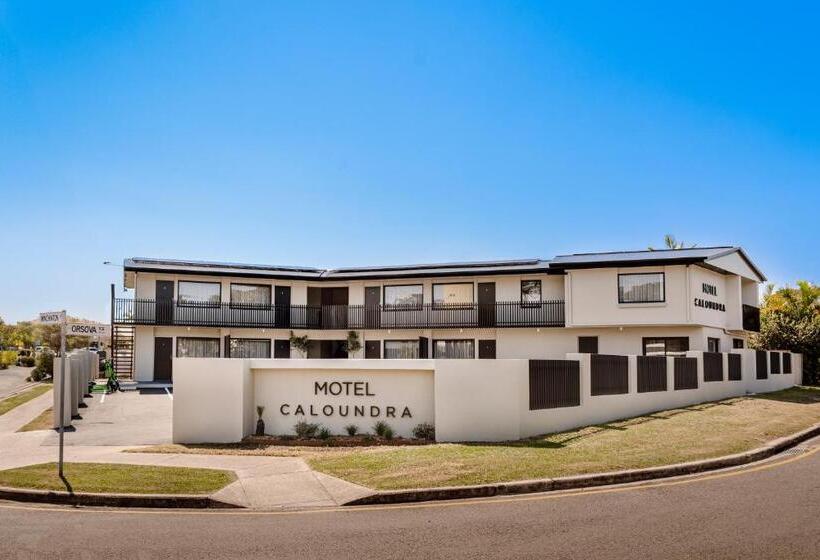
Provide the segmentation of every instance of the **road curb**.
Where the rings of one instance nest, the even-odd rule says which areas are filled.
[[[542,479],[518,481],[494,484],[451,487],[424,488],[394,491],[378,491],[373,494],[344,503],[343,506],[379,505],[511,495],[575,489],[635,482],[693,474],[753,463],[770,457],[820,434],[820,422],[811,427],[791,435],[774,440],[761,447],[746,452],[710,459],[649,468]]]
[[[208,495],[196,495],[186,494],[182,495],[164,494],[129,494],[73,493],[57,491],[0,487],[0,499],[13,501],[81,506],[148,508],[180,508],[203,509],[226,508],[240,508],[238,506],[216,500]]]

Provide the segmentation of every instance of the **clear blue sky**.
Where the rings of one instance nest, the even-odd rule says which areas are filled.
[[[811,4],[746,3],[728,9],[691,1],[678,8],[620,3],[336,2],[0,2],[0,188],[4,244],[0,281],[0,314],[7,321],[30,319],[40,310],[67,308],[72,315],[107,319],[109,282],[122,283],[120,270],[100,264],[134,255],[334,267],[338,266],[525,257],[600,250],[637,249],[660,243],[665,232],[699,245],[741,244],[772,281],[818,280],[820,184],[820,10]]]

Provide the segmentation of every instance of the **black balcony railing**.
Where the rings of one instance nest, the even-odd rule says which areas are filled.
[[[564,327],[564,302],[559,300],[536,303],[500,302],[489,304],[427,304],[419,306],[312,305],[291,305],[287,306],[219,303],[190,303],[180,304],[175,301],[162,301],[142,299],[113,299],[113,320],[115,324],[154,325],[304,329],[399,329],[525,327]]]
[[[748,331],[759,332],[760,330],[760,309],[756,307],[744,304],[742,305],[743,325],[743,329]]]

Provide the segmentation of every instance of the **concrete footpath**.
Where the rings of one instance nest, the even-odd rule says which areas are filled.
[[[118,393],[102,399],[100,394],[86,400],[88,407],[81,410],[83,419],[74,421],[76,431],[66,432],[65,461],[70,462],[89,462],[226,469],[236,473],[237,480],[212,496],[214,500],[241,507],[271,510],[279,509],[332,507],[373,494],[372,490],[312,471],[304,460],[294,457],[125,453],[129,449],[140,448],[133,445],[88,445],[89,434],[95,433],[103,443],[115,441],[117,432],[121,439],[128,440],[130,432],[141,432],[138,412],[156,418],[165,416],[170,408],[170,398],[162,396],[158,399],[148,398],[144,395]],[[57,461],[57,437],[53,430],[15,432],[53,405],[51,391],[0,416],[0,470]],[[170,421],[165,435],[156,429],[148,430],[158,440],[143,443],[166,443],[170,437]],[[108,422],[115,418],[126,418],[131,422]],[[150,408],[145,407],[146,402],[152,403]]]

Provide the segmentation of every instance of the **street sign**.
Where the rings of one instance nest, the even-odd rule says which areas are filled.
[[[53,324],[64,323],[66,319],[66,311],[58,311],[56,312],[44,312],[39,314],[39,319],[41,323],[49,324]]]
[[[110,336],[111,332],[110,325],[94,323],[67,323],[65,326],[65,331],[67,336]]]

